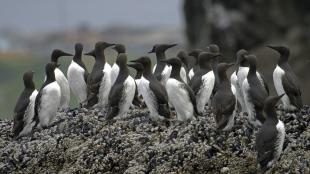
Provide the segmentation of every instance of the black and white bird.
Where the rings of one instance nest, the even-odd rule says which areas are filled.
[[[136,60],[131,61],[133,62],[137,62],[142,64],[144,68],[143,74],[141,78],[140,85],[141,93],[145,102],[147,106],[150,111],[150,117],[156,120],[160,120],[169,119],[170,117],[170,111],[168,101],[168,96],[166,91],[164,87],[155,77],[152,72],[151,65],[151,61],[149,57],[145,56],[139,58]]]
[[[242,113],[243,112],[247,112],[246,106],[245,104],[244,97],[242,91],[242,83],[246,77],[245,73],[247,74],[248,72],[248,65],[246,60],[245,62],[244,56],[248,54],[248,53],[246,50],[242,49],[238,51],[236,55],[236,64],[238,65],[237,70],[232,73],[230,80],[232,85],[236,90],[236,91],[235,95],[241,108]],[[239,78],[241,76],[245,77],[243,80],[238,80],[238,76],[237,75],[239,72]],[[246,67],[247,69],[247,71],[245,72],[246,71],[241,68]],[[238,71],[239,69],[240,67],[240,71]]]
[[[189,83],[189,78],[188,76],[190,68],[191,67],[193,66],[191,62],[193,62],[194,57],[193,59],[192,57],[187,55],[185,51],[179,51],[177,55],[177,57],[181,60],[182,64],[182,65],[181,69],[185,68],[184,69],[186,73],[187,83]]]
[[[112,66],[111,71],[111,84],[113,85],[116,80],[117,77],[119,73],[119,67],[115,62]],[[114,48],[113,46],[112,49],[116,51],[118,55],[116,56],[119,56],[119,54],[124,53],[126,53],[126,49],[124,45],[122,44],[115,44]]]
[[[263,173],[265,173],[279,158],[282,152],[285,135],[285,127],[282,121],[278,119],[276,111],[275,106],[280,99],[284,94],[278,96],[270,96],[265,100],[264,105],[264,114],[266,119],[258,132],[256,136],[256,141],[257,159],[258,169]]]
[[[204,52],[199,55],[198,62],[200,68],[198,70],[194,75],[191,80],[190,82],[190,86],[194,93],[196,100],[198,112],[201,116],[205,109],[205,105],[209,102],[214,86],[215,82],[215,77],[212,68],[212,64],[214,57],[218,57],[220,55],[206,52]]]
[[[142,98],[140,83],[141,79],[144,69],[143,70],[143,65],[139,63],[132,63],[127,65],[130,67],[131,67],[136,70],[136,74],[134,80],[135,78],[136,87],[135,96],[133,102],[134,105],[139,107],[140,108],[144,107],[143,106],[144,101],[143,100],[143,96]]]
[[[193,65],[190,69],[188,75],[189,79],[191,80],[194,75],[199,69],[200,65],[199,67],[199,62],[198,58],[201,52],[202,53],[203,51],[199,49],[195,49],[191,51],[187,54],[192,57],[194,61]]]
[[[55,76],[56,80],[59,85],[61,89],[61,99],[59,107],[59,109],[63,110],[67,110],[69,109],[70,99],[70,90],[69,83],[66,77],[62,71],[57,67],[55,69]],[[56,64],[57,66],[58,62],[58,59],[63,56],[72,56],[74,55],[70,54],[58,49],[54,49],[51,56],[51,62]]]
[[[115,117],[124,117],[129,109],[129,108],[132,103],[135,93],[136,89],[136,85],[134,79],[129,75],[129,71],[127,65],[127,55],[124,53],[120,53],[117,58],[116,62],[115,62],[119,68],[119,72],[115,82],[113,85],[109,94],[109,107],[108,112],[106,117],[108,121],[109,120],[113,119]]]
[[[192,120],[198,113],[196,105],[196,101],[195,96],[191,88],[184,82],[180,76],[181,66],[182,68],[182,62],[177,58],[172,58],[165,60],[161,60],[164,62],[173,67],[172,68],[171,74],[166,83],[165,87],[167,91],[169,101],[174,107],[177,114],[177,118],[179,121],[183,121]]]
[[[48,63],[45,68],[46,75],[46,79],[39,91],[37,96],[35,100],[35,112],[33,120],[35,127],[41,128],[45,128],[49,126],[54,120],[61,100],[61,89],[59,84],[57,83],[55,75],[55,69],[60,65],[58,65],[54,63]]]
[[[297,110],[301,109],[303,106],[301,95],[301,91],[298,82],[297,77],[288,63],[290,52],[288,48],[283,46],[268,46],[268,47],[277,51],[280,55],[280,57],[277,65],[273,73],[273,79],[275,88],[278,95],[282,94],[286,94],[281,98],[281,100],[283,104],[283,108],[286,110],[291,110],[289,111]]]
[[[85,101],[86,103],[87,95],[87,79],[89,74],[85,65],[83,61],[82,60],[82,56],[83,46],[81,43],[77,43],[76,45],[75,43],[75,54],[71,63],[68,68],[67,75],[69,84],[72,92],[76,97],[81,108]]]
[[[257,60],[255,55],[246,55],[245,57],[249,63],[250,68],[247,76],[242,85],[242,89],[244,96],[245,103],[248,111],[248,119],[251,124],[256,127],[260,126],[264,123],[265,119],[263,115],[263,108],[265,99],[268,97],[269,93],[266,87],[261,82],[256,72],[257,72]]]
[[[153,68],[153,71],[154,75],[158,81],[160,81],[163,86],[164,86],[170,75],[171,71],[171,67],[166,64],[166,63],[160,61],[166,59],[165,51],[168,49],[173,47],[177,45],[178,44],[157,44],[155,45],[154,45],[151,51],[148,52],[151,53],[156,53],[156,57],[157,61]],[[180,73],[182,79],[187,83],[186,70],[183,68]]]
[[[25,73],[24,73],[23,77],[24,87],[25,87],[23,91],[19,97],[14,109],[14,117],[13,115],[14,123],[13,128],[12,133],[13,131],[13,136],[16,138],[20,136],[26,135],[30,133],[32,129],[33,125],[31,123],[34,116],[34,113],[35,99],[38,93],[39,92],[35,89],[35,85],[33,81],[33,76],[34,72],[33,71],[29,71]]]
[[[86,107],[90,108],[93,107],[97,107],[101,109],[102,109],[107,106],[108,102],[108,97],[111,87],[111,79],[110,75],[111,71],[111,66],[106,61],[105,57],[104,50],[109,47],[115,45],[110,43],[104,42],[98,42],[95,44],[95,48],[94,50],[90,52],[85,54],[91,56],[95,58],[95,62],[92,70],[88,77],[87,84],[87,103]]]
[[[217,129],[225,131],[231,130],[234,124],[234,117],[236,116],[237,112],[237,100],[234,94],[235,94],[236,90],[231,84],[226,74],[229,67],[230,67],[235,64],[219,63],[217,67],[217,71],[215,73],[215,78],[218,80],[215,80],[219,83],[217,85],[217,89],[212,99],[212,110],[215,115],[215,122],[217,126]]]

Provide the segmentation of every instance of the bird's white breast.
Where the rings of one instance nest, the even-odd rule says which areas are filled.
[[[124,82],[124,89],[122,93],[122,97],[121,102],[119,105],[120,110],[119,115],[120,116],[124,115],[129,109],[129,108],[132,103],[134,97],[135,91],[136,86],[135,81],[131,76],[128,76],[126,80]]]
[[[284,124],[280,119],[276,126],[278,133],[276,145],[276,152],[277,152],[275,156],[276,156],[277,160],[279,158],[282,152],[285,136],[285,128]]]
[[[141,93],[145,102],[147,106],[150,111],[150,115],[152,116],[156,116],[158,115],[157,106],[158,108],[157,101],[153,92],[150,88],[149,85],[150,82],[145,78],[142,76],[140,83],[140,85]]]
[[[61,96],[60,107],[61,109],[65,109],[69,107],[70,97],[70,90],[69,83],[62,71],[58,68],[57,67],[54,71],[56,80],[60,87],[61,91]]]
[[[56,81],[47,85],[42,89],[42,93],[41,100],[39,108],[39,114],[38,112],[40,122],[39,127],[42,126],[48,126],[54,119],[56,115],[57,110],[60,103],[61,95],[61,91],[60,87]]]
[[[188,91],[181,85],[184,85],[185,84],[173,78],[169,78],[166,84],[166,88],[170,102],[174,106],[177,113],[177,119],[180,121],[185,121],[189,119],[193,118],[194,114],[194,108],[189,96]]]
[[[188,77],[189,75],[189,79],[192,79],[193,75],[194,77],[194,72],[193,67],[189,72]]]
[[[188,83],[187,80],[187,76],[186,71],[184,67],[181,67],[180,74],[181,79],[187,84]]]
[[[164,87],[167,81],[170,76],[172,68],[171,66],[165,65],[165,66],[161,74],[162,78],[160,82]],[[153,73],[155,72],[157,65],[156,63],[153,68]]]
[[[68,69],[67,75],[69,84],[71,89],[73,93],[78,99],[79,103],[84,102],[87,98],[87,86],[84,77],[85,70],[79,65],[76,62],[72,61]]]
[[[213,90],[215,82],[215,77],[213,71],[211,71],[202,76],[202,85],[199,90],[197,94],[196,95],[197,109],[199,113],[202,113],[204,111],[204,107],[209,100]]]
[[[119,66],[115,63],[114,63],[111,69],[111,84],[112,86],[115,82],[119,73]]]
[[[240,104],[243,110],[242,111],[242,112],[246,112],[246,109],[242,93],[242,90],[238,83],[238,78],[236,74],[236,72],[233,72],[231,76],[231,84],[233,88],[234,86],[235,90],[234,94],[237,100]]]
[[[279,66],[277,64],[277,66],[274,71],[273,74],[273,79],[275,88],[278,95],[286,94],[281,98],[281,100],[283,104],[285,109],[290,109],[294,110],[295,108],[292,107],[288,96],[287,96],[283,87],[282,78],[284,74],[285,76],[285,71]]]
[[[108,96],[110,92],[112,84],[111,83],[111,66],[107,63],[106,63],[103,70],[104,74],[104,76],[102,78],[99,90],[98,97],[99,102],[98,100],[99,107],[106,107],[108,103]]]

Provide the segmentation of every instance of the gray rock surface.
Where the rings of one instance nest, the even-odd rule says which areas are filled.
[[[254,145],[255,135],[257,131],[249,126],[245,116],[240,114],[235,120],[235,125],[232,131],[224,133],[216,131],[213,116],[209,112],[195,120],[188,123],[181,123],[173,121],[168,125],[161,123],[155,123],[149,119],[147,110],[131,110],[126,118],[107,123],[97,111],[84,109],[80,111],[73,111],[69,113],[58,113],[55,125],[48,129],[38,130],[30,137],[23,137],[18,140],[11,140],[12,121],[4,120],[0,121],[0,173],[99,173],[221,173],[256,173],[256,154]],[[310,108],[306,106],[300,113],[286,113],[279,110],[281,120],[285,123],[287,135],[285,139],[284,150],[281,159],[271,168],[270,173],[310,173]]]

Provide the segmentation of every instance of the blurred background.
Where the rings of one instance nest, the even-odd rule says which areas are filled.
[[[178,43],[177,47],[167,52],[168,56],[174,56],[179,49],[189,50],[195,48],[205,49],[208,44],[213,43],[219,44],[224,55],[223,61],[235,62],[235,54],[238,49],[245,48],[258,56],[259,69],[267,79],[273,95],[274,89],[272,81],[272,73],[278,59],[279,55],[264,46],[269,45],[287,45],[291,50],[290,62],[299,79],[303,95],[304,104],[310,104],[309,88],[310,62],[309,52],[310,40],[310,1],[304,0],[295,1],[291,0],[249,0],[245,1],[233,0],[185,0],[151,1],[137,0],[133,1],[113,0],[94,0],[90,1],[78,0],[29,0],[25,1],[11,0],[1,0],[0,15],[0,118],[12,119],[12,113],[17,99],[23,88],[22,76],[25,71],[30,70],[36,71],[35,77],[36,87],[39,89],[43,82],[44,76],[44,66],[50,59],[50,55],[53,49],[61,49],[68,52],[74,53],[73,47],[76,42],[84,43],[85,53],[93,48],[96,41],[105,41],[115,43],[122,43],[126,45],[129,59],[133,59],[145,54],[157,43]],[[61,68],[66,75],[68,65],[71,61],[71,56],[60,59]],[[108,62],[113,63],[117,54],[108,48],[106,52]],[[83,57],[90,72],[94,60],[89,57]],[[71,96],[72,108],[76,105],[74,96]],[[155,61],[155,55],[150,55]]]

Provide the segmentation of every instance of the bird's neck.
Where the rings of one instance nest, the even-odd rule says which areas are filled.
[[[159,51],[161,52],[156,52],[156,56],[157,60],[161,60],[166,59],[165,52],[163,52]]]
[[[288,61],[289,56],[285,54],[282,54],[280,57],[280,58],[278,62],[279,65],[282,65],[287,63]]]
[[[143,76],[148,77],[152,76],[153,75],[152,72],[151,68],[151,64],[147,64],[144,68],[145,68],[143,74]]]
[[[181,67],[179,66],[173,66],[172,69],[170,77],[173,78],[178,79],[176,80],[180,80],[181,79],[180,74]]]
[[[46,81],[49,82],[54,82],[56,80],[55,75],[55,73],[53,72],[49,73],[48,73],[46,77]]]
[[[249,70],[249,74],[253,74],[251,75],[255,74],[256,75],[257,68],[256,65],[251,64]]]
[[[273,107],[271,108],[265,108],[265,112],[267,117],[267,120],[271,121],[272,123],[276,125],[278,122],[277,114],[274,108]]]
[[[215,84],[219,85],[220,81],[219,83],[219,75],[217,67],[218,65],[218,59],[216,58],[212,60],[212,68],[215,78]]]
[[[96,60],[101,61],[104,65],[106,62],[105,55],[103,51],[102,52],[96,53]]]
[[[24,83],[25,89],[29,89],[34,90],[35,89],[35,85],[33,81],[24,81]]]
[[[135,79],[140,79],[142,76],[142,71],[138,71],[138,69],[136,73]]]
[[[74,61],[77,62],[81,61],[82,53],[77,53],[79,54],[75,54],[73,58]]]

